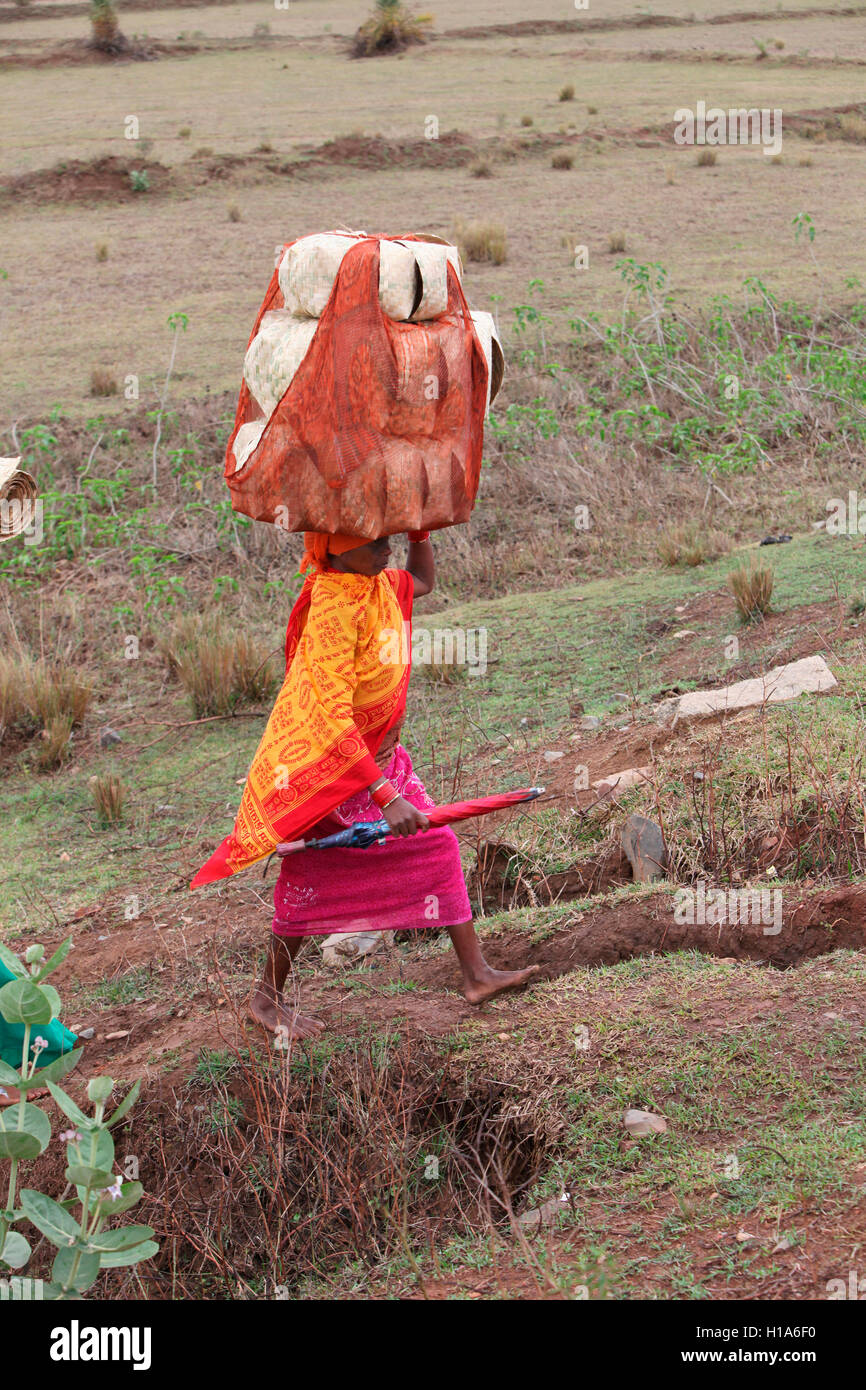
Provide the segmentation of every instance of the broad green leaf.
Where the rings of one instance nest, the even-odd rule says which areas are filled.
[[[0,1155],[9,1158],[33,1159],[43,1152],[51,1139],[51,1127],[49,1119],[36,1105],[26,1104],[0,1108]]]
[[[8,1064],[0,1059],[0,1086],[13,1086],[20,1089],[21,1083],[21,1077],[20,1072],[16,1070]]]
[[[38,1069],[24,1085],[24,1089],[28,1091],[44,1087],[49,1080],[54,1081],[58,1080],[75,1067],[83,1051],[83,1047],[63,1054],[44,1067]]]
[[[100,1252],[117,1252],[130,1249],[144,1241],[150,1240],[154,1234],[153,1228],[145,1225],[132,1225],[110,1230],[105,1230],[89,1237],[87,1243],[88,1249]]]
[[[64,1293],[61,1285],[52,1281],[43,1284],[42,1297],[44,1301],[68,1301],[73,1299],[77,1299],[77,1294],[73,1291],[67,1294]]]
[[[32,1189],[24,1189],[20,1193],[21,1204],[28,1219],[54,1244],[62,1248],[73,1245],[78,1239],[80,1232],[79,1223],[58,1203],[46,1195]]]
[[[92,1286],[98,1276],[100,1268],[100,1255],[78,1248],[59,1249],[52,1267],[52,1280],[61,1285],[68,1285],[78,1291],[83,1291]]]
[[[61,1009],[61,1000],[58,992],[51,984],[41,984],[36,987],[49,999],[51,1010],[51,1018],[52,1020],[58,1017]]]
[[[51,973],[64,961],[70,950],[72,945],[72,937],[65,940],[55,952],[40,968],[36,976],[33,977],[34,983],[38,983]]]
[[[82,1188],[106,1188],[114,1182],[114,1172],[78,1163],[68,1165],[65,1171],[66,1180]]]
[[[0,942],[0,961],[18,979],[28,979],[28,971],[22,961],[10,950]]]
[[[25,1266],[30,1259],[31,1248],[24,1236],[14,1231],[8,1231],[0,1255],[0,1263],[16,1269]]]
[[[141,1088],[141,1080],[137,1080],[134,1084],[123,1100],[116,1109],[106,1123],[112,1127],[125,1117],[137,1099]]]
[[[50,1080],[46,1080],[49,1092],[61,1110],[75,1125],[82,1132],[92,1130],[95,1122],[83,1112],[72,1099],[59,1087]]]
[[[122,1250],[102,1253],[99,1258],[102,1268],[113,1268],[137,1264],[140,1260],[152,1258],[159,1250],[159,1245],[149,1239],[129,1250]]]
[[[93,1195],[90,1208],[91,1213],[109,1217],[121,1214],[136,1204],[141,1198],[143,1194],[143,1188],[141,1182],[127,1182],[122,1184],[120,1198],[115,1199],[99,1193]]]
[[[10,1024],[20,1023],[35,1026],[47,1025],[53,1018],[53,1002],[49,997],[46,988],[34,985],[28,980],[16,979],[0,987],[0,1015]]]

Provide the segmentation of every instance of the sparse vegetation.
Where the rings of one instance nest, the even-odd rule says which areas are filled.
[[[561,87],[558,96],[558,100],[561,102],[568,102],[573,100],[575,95],[575,89],[573,83],[569,83]]]
[[[696,157],[696,162],[699,167],[714,167],[717,163],[717,152],[713,148],[703,147],[699,151]]]
[[[90,388],[91,396],[106,397],[116,395],[118,391],[118,385],[116,377],[109,369],[97,367],[91,371]]]
[[[558,151],[551,157],[551,165],[553,169],[560,170],[570,170],[573,166],[573,157],[570,153],[562,151]]]
[[[100,776],[93,775],[89,780],[88,784],[94,806],[101,824],[112,827],[121,821],[127,790],[122,781],[114,775]]]

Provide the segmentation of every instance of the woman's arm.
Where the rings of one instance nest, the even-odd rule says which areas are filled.
[[[413,578],[414,584],[414,596],[416,597],[430,593],[435,586],[435,559],[433,549],[427,532],[424,540],[413,540],[413,536],[417,536],[425,533],[409,533],[409,547],[406,568]]]

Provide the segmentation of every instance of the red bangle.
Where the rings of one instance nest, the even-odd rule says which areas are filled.
[[[430,531],[410,531],[408,534],[409,543],[421,543],[430,539]]]
[[[374,789],[371,793],[372,800],[379,808],[383,808],[397,797],[398,794],[392,784],[386,780],[379,786]]]

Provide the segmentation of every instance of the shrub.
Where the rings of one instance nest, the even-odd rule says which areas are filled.
[[[235,203],[228,206],[228,218],[231,223],[239,223],[242,219],[242,215],[240,207]]]
[[[574,84],[568,83],[561,88],[558,95],[558,100],[561,102],[573,101],[575,94]]]
[[[432,21],[429,15],[417,16],[398,0],[376,0],[372,14],[357,31],[352,42],[351,52],[354,57],[368,57],[383,53],[400,51],[411,45],[426,42]]]
[[[106,262],[109,256],[109,249],[108,244],[104,242],[99,242],[95,248],[95,257],[98,262]]]
[[[610,234],[608,240],[608,250],[610,254],[616,254],[625,252],[626,248],[626,237],[624,233],[620,232]]]
[[[715,150],[704,146],[697,154],[696,162],[699,167],[708,167],[715,166],[717,162],[717,154]]]
[[[534,125],[533,117],[528,114],[523,114],[520,119],[520,123],[522,127],[530,127]]]
[[[463,261],[488,262],[498,265],[503,264],[507,258],[507,237],[505,229],[501,224],[473,220],[467,224],[459,222],[455,233]]]
[[[132,190],[137,193],[149,191],[150,185],[148,174],[146,170],[139,170],[131,169],[129,172],[129,179]]]
[[[491,177],[493,172],[491,166],[487,160],[483,159],[478,159],[471,165],[470,170],[472,176],[476,178],[486,178]]]
[[[178,133],[179,138],[184,139],[188,139],[191,135],[192,131],[190,126],[187,125],[179,128]]]
[[[90,14],[91,32],[90,46],[107,53],[115,53],[126,47],[126,41],[119,28],[116,12],[112,0],[91,0]]]
[[[742,621],[747,623],[759,621],[771,611],[771,599],[774,583],[774,574],[772,569],[766,566],[757,566],[751,561],[728,574],[727,583],[733,595]]]
[[[573,156],[565,152],[557,152],[552,156],[551,163],[552,168],[558,170],[570,170],[573,166]]]

